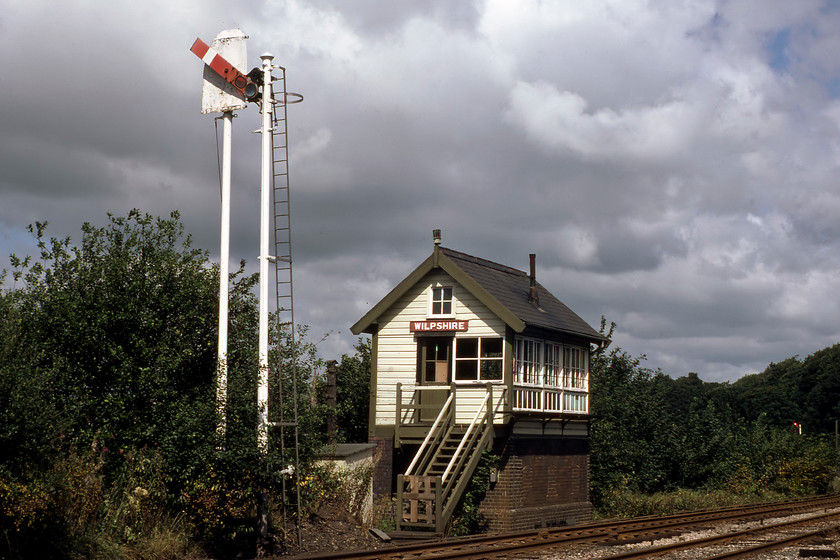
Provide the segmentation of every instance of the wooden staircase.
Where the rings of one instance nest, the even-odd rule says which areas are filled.
[[[397,529],[427,530],[443,533],[481,458],[482,451],[492,446],[494,409],[493,386],[488,384],[486,396],[470,424],[459,424],[455,423],[454,390],[449,396],[405,473],[397,476]]]

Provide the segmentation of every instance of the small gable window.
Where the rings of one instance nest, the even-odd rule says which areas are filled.
[[[453,288],[450,286],[434,286],[431,288],[430,311],[430,316],[451,316],[454,314],[453,301]]]

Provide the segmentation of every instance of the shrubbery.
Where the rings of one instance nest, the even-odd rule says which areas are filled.
[[[215,385],[219,271],[202,251],[193,249],[176,212],[166,220],[133,211],[124,217],[110,216],[107,227],[83,226],[81,242],[45,237],[46,223],[30,227],[39,252],[38,259],[12,257],[11,288],[0,292],[0,447],[0,556],[7,558],[56,557],[184,557],[192,543],[202,543],[210,554],[253,545],[257,494],[264,489],[279,497],[284,480],[278,475],[269,475],[268,464],[289,465],[292,457],[280,457],[275,433],[268,458],[258,455],[256,443],[257,304],[253,290],[257,277],[244,274],[244,262],[231,278],[228,367],[229,383],[226,438],[218,442]],[[299,381],[317,365],[313,345],[294,343],[285,328],[276,325],[272,332],[271,383]],[[295,403],[278,401],[274,390],[271,421],[282,410],[292,420]],[[315,422],[304,393],[299,404],[303,431]],[[301,461],[308,462],[321,441],[308,436],[301,447]]]
[[[644,357],[634,358],[617,348],[594,355],[591,361],[591,500],[604,516],[637,515],[668,511],[681,505],[687,509],[725,504],[727,500],[752,501],[829,492],[838,467],[838,451],[820,434],[802,434],[792,425],[800,406],[796,393],[789,390],[778,393],[779,402],[767,401],[745,413],[742,398],[756,402],[753,391],[757,379],[748,379],[748,386],[704,383],[695,375],[674,380],[660,372],[641,367]],[[838,360],[827,360],[823,350],[820,363],[834,363]],[[772,366],[767,370],[776,376],[780,367]],[[779,415],[780,409],[796,415],[792,417]],[[808,386],[803,377],[799,376],[800,384]],[[765,400],[774,392],[766,391]]]

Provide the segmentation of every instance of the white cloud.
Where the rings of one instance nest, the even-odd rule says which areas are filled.
[[[635,159],[664,159],[684,153],[689,147],[701,117],[684,102],[674,101],[657,106],[622,109],[617,111],[607,107],[589,112],[587,101],[576,93],[557,90],[548,83],[531,84],[518,82],[512,91],[508,120],[515,125],[520,125],[537,143],[553,149],[568,150],[588,158],[603,157],[625,157]]]

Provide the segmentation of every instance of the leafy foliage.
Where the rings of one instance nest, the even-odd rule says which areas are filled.
[[[370,402],[369,395],[371,356],[371,344],[370,339],[360,338],[355,346],[356,354],[352,356],[343,355],[337,367],[337,419],[339,440],[345,442],[368,442],[368,418]]]
[[[485,531],[487,527],[487,521],[480,509],[481,503],[490,487],[491,472],[498,468],[501,458],[499,454],[492,450],[484,449],[476,469],[454,511],[448,533],[452,536],[461,536]]]
[[[191,522],[195,535],[214,548],[253,532],[255,497],[262,489],[282,494],[287,478],[268,470],[268,465],[288,465],[291,458],[282,456],[277,434],[271,437],[269,458],[262,457],[256,447],[257,303],[253,289],[258,278],[244,273],[244,262],[231,277],[228,358],[229,390],[225,441],[214,438],[218,422],[215,388],[219,272],[205,252],[193,248],[176,211],[164,220],[133,210],[124,217],[109,216],[105,228],[84,223],[78,247],[68,239],[47,238],[45,222],[30,227],[39,253],[38,259],[12,257],[14,288],[0,292],[0,453],[0,526],[3,556],[55,555],[58,548],[81,556],[102,554],[101,546],[142,548],[178,519]],[[273,384],[294,382],[317,363],[313,345],[294,343],[286,326],[274,324],[270,375]],[[273,395],[273,420],[282,411],[291,421],[297,403]],[[304,430],[318,420],[304,404],[298,411]],[[319,445],[317,438],[305,438],[302,459],[310,458]],[[53,542],[55,550],[43,548]]]
[[[133,210],[124,217],[110,216],[105,228],[83,224],[81,244],[45,236],[46,223],[31,226],[39,257],[11,257],[13,287],[0,293],[0,557],[122,557],[128,549],[137,557],[183,557],[193,552],[182,535],[191,534],[216,554],[253,544],[256,496],[267,490],[276,500],[294,498],[295,441],[299,444],[305,515],[347,498],[349,508],[360,511],[357,498],[371,473],[351,477],[317,466],[314,460],[325,439],[323,405],[314,404],[310,390],[323,391],[323,380],[311,378],[322,364],[303,327],[294,337],[289,325],[274,321],[270,341],[270,420],[281,427],[271,433],[267,458],[256,445],[257,303],[254,292],[257,276],[245,274],[244,262],[231,277],[226,426],[224,441],[214,437],[219,420],[215,399],[218,272],[204,252],[193,248],[176,212],[164,220]],[[591,358],[591,498],[603,511],[618,513],[694,501],[697,490],[725,495],[795,495],[825,491],[833,482],[838,457],[830,436],[840,412],[840,344],[801,360],[795,357],[733,383],[705,383],[695,374],[676,379],[643,367],[644,357],[633,357],[616,347]],[[339,441],[367,441],[371,343],[359,338],[355,356],[342,356],[337,373]],[[469,532],[481,525],[477,508],[494,458],[486,456],[458,513],[454,531]],[[792,428],[793,422],[806,426],[804,436]],[[287,424],[297,417],[298,432]],[[290,400],[289,389],[301,396]]]
[[[637,501],[633,495],[656,496],[679,489],[686,490],[725,491],[742,495],[766,496],[767,491],[786,496],[828,491],[838,463],[837,451],[819,434],[800,435],[792,422],[798,420],[826,431],[837,416],[834,382],[840,381],[840,345],[819,352],[802,362],[794,358],[778,364],[771,364],[763,374],[745,377],[733,384],[705,383],[694,373],[678,379],[642,367],[644,356],[635,359],[618,348],[598,353],[591,359],[591,496],[595,506],[613,515],[645,510],[656,501]],[[607,330],[603,319],[600,332],[611,337],[614,324]]]

